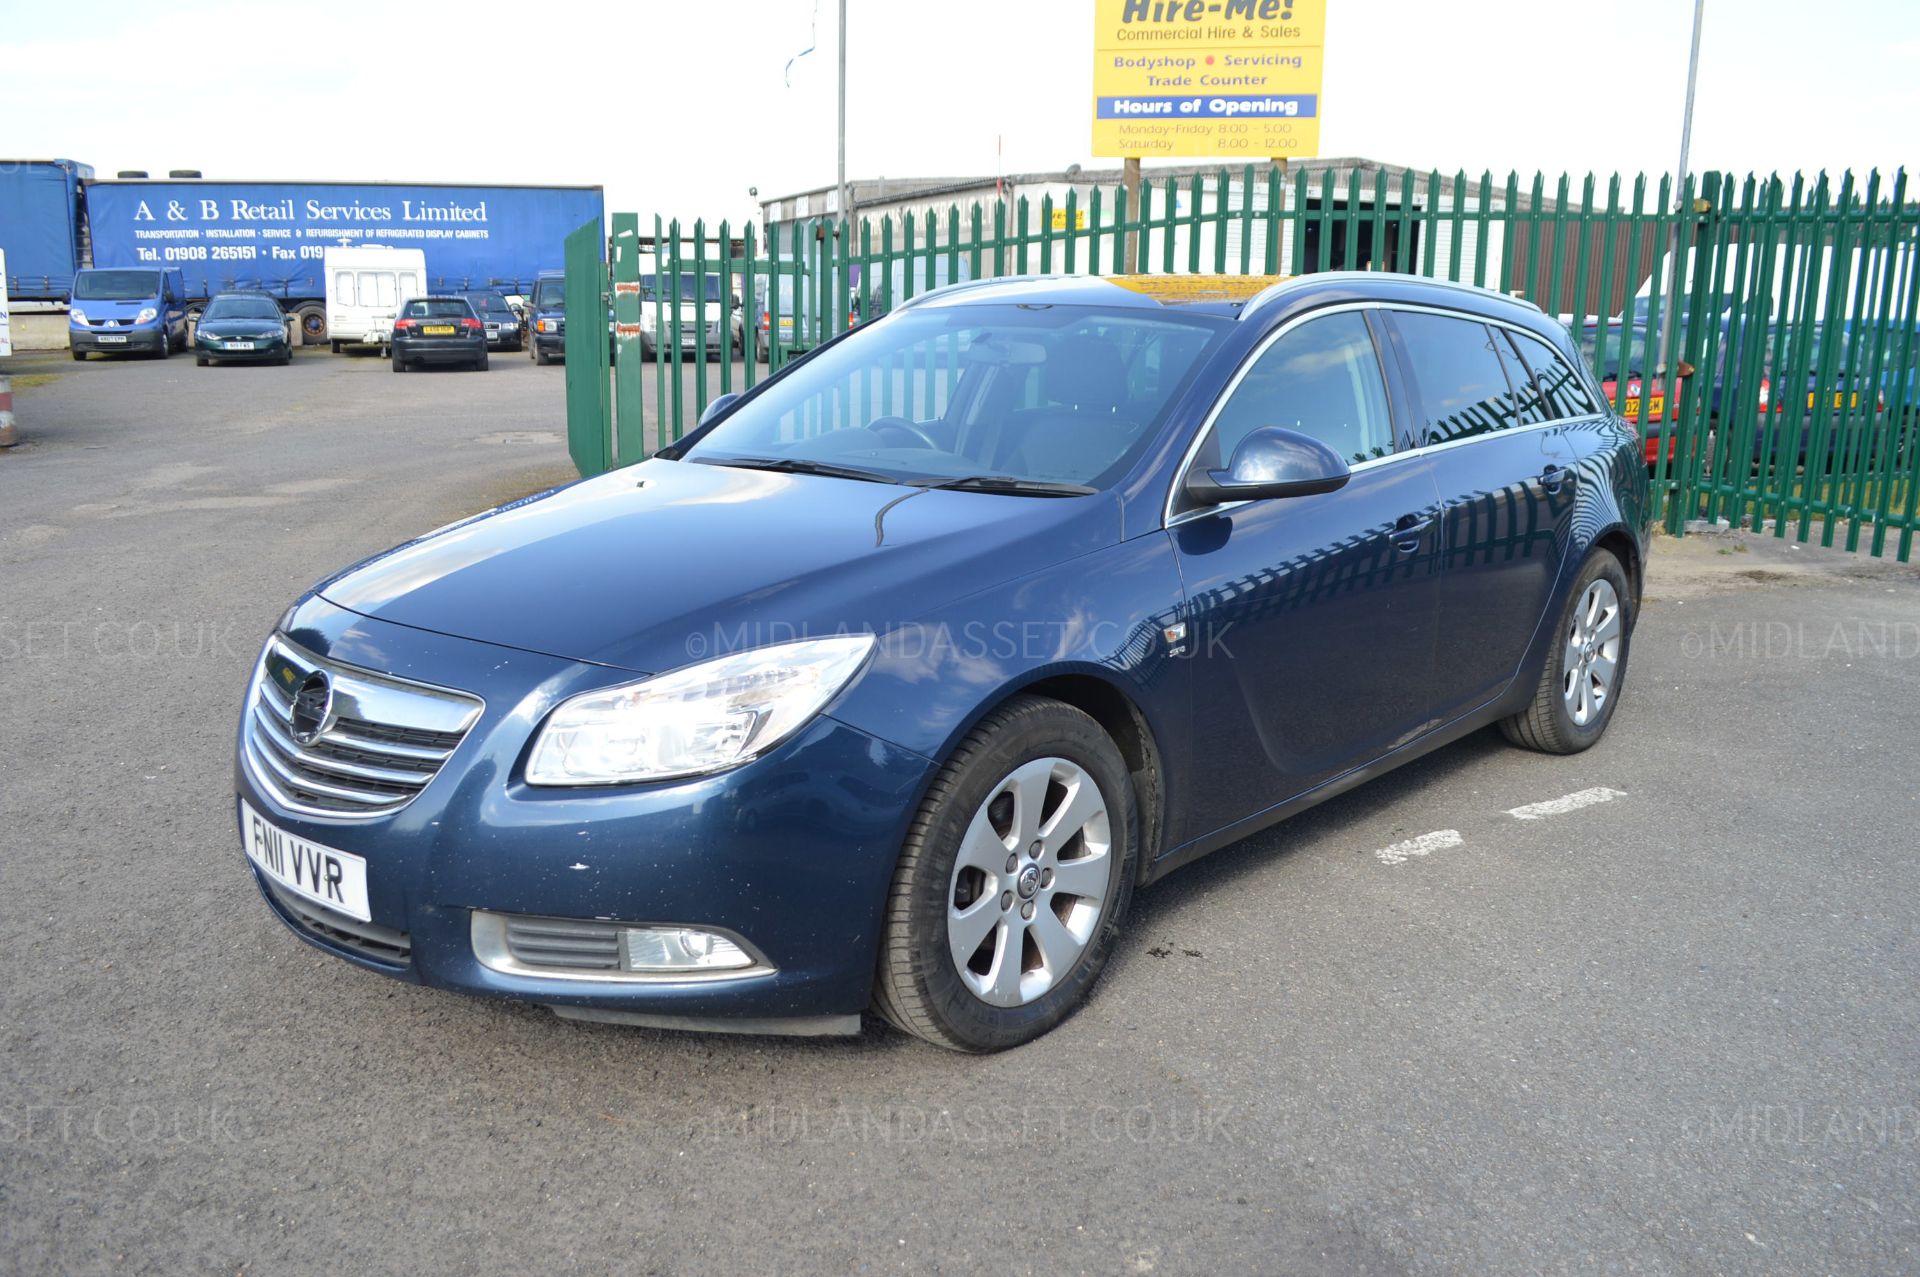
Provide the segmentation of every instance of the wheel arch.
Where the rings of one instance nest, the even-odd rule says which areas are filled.
[[[1644,565],[1641,545],[1624,524],[1615,524],[1603,530],[1591,543],[1589,553],[1603,550],[1612,553],[1622,564],[1627,575],[1634,611],[1638,613],[1644,582]]]
[[[942,746],[938,757],[943,766],[960,743],[983,719],[1008,702],[1024,695],[1061,702],[1092,717],[1116,744],[1129,771],[1139,817],[1140,845],[1136,863],[1136,882],[1143,881],[1159,850],[1166,823],[1165,770],[1158,735],[1140,702],[1106,672],[1074,669],[1033,672],[1025,679],[1002,686],[995,695],[982,701]]]

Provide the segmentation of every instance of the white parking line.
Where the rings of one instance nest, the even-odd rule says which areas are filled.
[[[1376,851],[1375,856],[1384,864],[1392,865],[1402,863],[1411,857],[1424,857],[1434,851],[1460,846],[1464,840],[1457,830],[1442,830],[1425,834]]]
[[[1517,819],[1529,820],[1562,814],[1600,803],[1627,796],[1625,792],[1605,787],[1596,787],[1580,791],[1555,799],[1527,805],[1508,810],[1507,814]]]

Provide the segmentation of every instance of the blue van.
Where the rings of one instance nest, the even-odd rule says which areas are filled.
[[[88,269],[77,272],[69,298],[69,343],[73,359],[84,360],[89,353],[143,352],[163,358],[188,346],[186,292],[179,268],[142,268]]]

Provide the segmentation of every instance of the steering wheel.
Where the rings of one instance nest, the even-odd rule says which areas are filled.
[[[918,425],[902,416],[882,416],[868,423],[865,428],[876,433],[884,433],[888,431],[896,431],[907,435],[930,450],[943,451],[943,447]]]

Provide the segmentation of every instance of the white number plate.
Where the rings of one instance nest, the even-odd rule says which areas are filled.
[[[96,340],[102,344],[125,344],[128,340],[127,336],[123,335],[112,335],[102,334],[97,336]]]
[[[256,348],[255,342],[249,341],[234,341],[230,340],[223,343],[223,348],[227,350],[232,350],[249,351]]]
[[[303,839],[273,825],[242,799],[240,805],[244,849],[249,860],[285,889],[320,906],[363,922],[371,922],[367,888],[367,862],[362,857]]]

